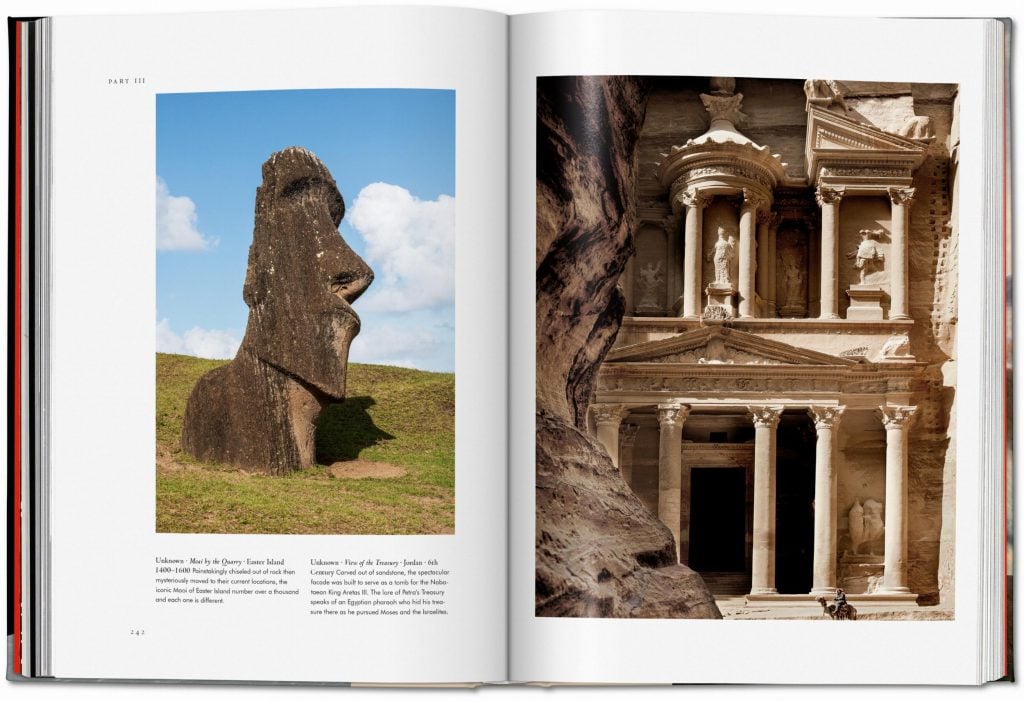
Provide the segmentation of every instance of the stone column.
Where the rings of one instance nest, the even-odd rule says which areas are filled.
[[[776,299],[777,289],[777,235],[780,218],[778,214],[774,214],[769,225],[768,254],[768,289],[767,316],[774,319],[777,315],[777,303]]]
[[[783,407],[766,407],[750,406],[755,428],[753,528],[752,567],[751,594],[777,594],[775,583],[776,536],[776,430]]]
[[[770,246],[769,242],[772,214],[768,209],[758,211],[757,250],[756,286],[762,306],[757,315],[763,317],[769,316],[768,304],[769,294],[768,286],[769,274],[769,262]]]
[[[671,531],[675,542],[678,556],[680,543],[681,517],[681,462],[682,426],[690,408],[677,402],[658,404],[658,416],[660,428],[659,455],[659,490],[658,513],[659,518]]]
[[[912,422],[917,407],[910,406],[884,406],[879,409],[886,432],[886,470],[885,474],[886,492],[885,511],[884,576],[880,593],[910,593],[907,585],[908,479],[908,442],[907,429]]]
[[[702,251],[702,211],[709,201],[708,197],[694,190],[683,192],[680,198],[686,209],[684,231],[684,272],[682,316],[686,318],[697,318],[701,316]]]
[[[632,487],[633,448],[639,427],[636,423],[623,423],[620,428],[620,434],[619,439],[620,451],[619,468],[621,476],[628,486]]]
[[[820,277],[820,319],[840,319],[838,312],[838,216],[840,204],[845,188],[837,187],[818,186],[816,198],[821,210],[821,237],[820,250],[821,254]]]
[[[814,545],[811,596],[830,596],[834,594],[836,586],[837,530],[837,479],[835,455],[839,422],[845,407],[826,407],[812,406],[809,411],[817,432],[815,476],[814,527]]]
[[[619,460],[619,430],[621,421],[625,414],[623,405],[615,404],[595,404],[592,409],[596,428],[596,437],[611,458],[614,465],[618,468]]]
[[[909,281],[908,258],[908,241],[909,211],[915,195],[915,188],[891,187],[887,189],[891,200],[891,243],[888,264],[890,272],[890,293],[891,301],[889,319],[909,319]]]
[[[755,273],[757,262],[755,256],[755,220],[758,210],[764,206],[764,200],[751,190],[743,189],[744,200],[740,210],[739,225],[739,272],[738,291],[739,295],[738,314],[739,318],[751,318],[757,315],[754,303],[755,285]]]

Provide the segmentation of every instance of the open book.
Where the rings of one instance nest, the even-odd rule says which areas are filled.
[[[1007,421],[1005,25],[995,20],[860,20],[638,13],[556,13],[513,17],[468,9],[395,8],[12,20],[8,362],[10,675],[21,677],[383,683],[572,682],[595,683],[749,682],[978,684],[1010,674]]]

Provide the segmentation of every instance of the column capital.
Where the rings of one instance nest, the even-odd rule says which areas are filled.
[[[770,209],[766,208],[758,211],[757,219],[759,223],[767,225],[769,228],[773,228],[777,227],[781,220],[781,215]]]
[[[673,425],[681,426],[687,417],[690,411],[690,407],[677,402],[670,402],[668,403],[660,403],[657,405],[658,411],[658,418],[660,426]]]
[[[755,427],[767,427],[772,429],[776,428],[784,408],[781,406],[763,406],[749,405],[748,410],[752,415],[752,419]]]
[[[609,423],[619,423],[625,416],[627,409],[623,404],[593,404],[592,411],[596,424]]]
[[[768,199],[762,194],[752,189],[747,188],[743,188],[742,192],[743,198],[743,207],[754,209],[755,211],[766,210],[768,203]]]
[[[629,447],[633,445],[640,425],[633,423],[622,423],[620,426],[620,442],[623,447]]]
[[[894,186],[887,189],[888,194],[893,204],[896,205],[910,206],[914,199],[916,193],[916,189],[911,187],[898,187]]]
[[[815,406],[811,405],[808,410],[808,414],[814,422],[816,430],[837,428],[842,415],[845,410],[844,406]]]
[[[917,406],[880,406],[879,411],[880,417],[886,430],[893,430],[906,428],[912,423],[917,411]]]
[[[817,203],[819,207],[828,204],[839,204],[845,193],[845,187],[841,186],[833,187],[823,185],[819,185],[815,193]]]
[[[703,209],[711,202],[711,196],[704,193],[697,189],[688,189],[678,194],[676,200],[687,208],[692,208]]]

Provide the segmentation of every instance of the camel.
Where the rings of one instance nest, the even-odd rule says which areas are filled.
[[[855,607],[847,603],[845,606],[841,606],[837,609],[836,605],[827,603],[825,597],[819,597],[815,600],[822,605],[824,615],[828,615],[833,620],[857,620],[857,612]]]

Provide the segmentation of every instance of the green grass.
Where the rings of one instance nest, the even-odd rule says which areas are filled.
[[[157,532],[240,533],[391,534],[454,533],[454,375],[418,371],[388,366],[349,364],[346,401],[323,410],[317,432],[318,465],[283,477],[246,473],[229,466],[198,463],[180,451],[182,421],[189,392],[204,373],[225,363],[180,355],[156,354],[156,424],[157,446],[156,500]],[[394,465],[406,469],[402,477],[353,479],[334,477],[324,464],[357,459]]]

